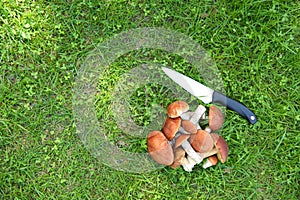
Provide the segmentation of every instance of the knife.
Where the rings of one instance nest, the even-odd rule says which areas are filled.
[[[202,101],[206,104],[211,103],[218,103],[222,105],[227,107],[227,108],[236,112],[241,116],[245,118],[250,122],[248,123],[254,124],[257,122],[257,118],[253,112],[251,110],[241,103],[235,100],[230,98],[225,95],[214,90],[188,77],[178,72],[168,68],[164,67],[162,67],[162,69],[166,75],[183,88],[188,91],[188,92]]]

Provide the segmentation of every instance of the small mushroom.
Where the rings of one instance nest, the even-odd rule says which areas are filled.
[[[209,114],[208,119],[209,126],[213,132],[214,131],[217,130],[221,128],[224,122],[224,118],[225,119],[223,114],[221,110],[216,106],[210,106],[209,110]]]
[[[224,138],[219,135],[215,133],[211,133],[211,135],[215,142],[215,147],[216,147],[218,152],[217,155],[218,159],[223,163],[227,160],[229,150],[228,149],[228,145],[224,139]]]
[[[194,149],[196,151],[200,153],[207,152],[208,152],[213,149],[214,145],[214,141],[210,134],[204,130],[198,130],[196,134],[191,135],[190,141],[191,145]]]
[[[181,119],[180,117],[174,118],[172,118],[168,117],[165,122],[163,127],[162,131],[168,140],[172,140],[177,132],[181,124]]]
[[[179,100],[177,101],[176,101],[170,104],[167,109],[168,116],[171,118],[175,118],[178,117],[189,110],[189,106],[186,102]]]
[[[147,141],[147,145],[149,154],[152,159],[158,163],[164,165],[170,165],[173,163],[174,159],[174,155],[172,147],[167,139],[161,131],[152,131],[148,134]]]
[[[215,155],[213,155],[209,157],[208,158],[204,164],[203,165],[204,170],[205,169],[212,166],[216,165],[218,161],[218,157]]]
[[[182,120],[181,125],[184,130],[191,134],[195,134],[197,132],[197,128],[195,124],[188,120]]]
[[[176,148],[180,146],[181,146],[182,143],[186,141],[190,138],[190,135],[188,134],[180,134],[182,135],[178,136],[178,139],[177,137],[175,143],[174,148]]]
[[[174,162],[169,166],[174,169],[177,168],[182,165],[183,161],[185,158],[185,153],[186,153],[182,147],[177,147],[179,148],[175,148],[174,153]]]

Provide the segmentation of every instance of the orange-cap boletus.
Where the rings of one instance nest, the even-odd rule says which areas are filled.
[[[167,109],[167,113],[170,118],[174,118],[178,117],[185,112],[187,112],[189,109],[189,105],[185,102],[181,100],[177,100],[179,101],[176,101],[170,104]]]
[[[161,131],[152,131],[148,134],[147,141],[148,152],[151,158],[158,163],[164,165],[170,165],[173,163],[174,159],[174,155],[172,147],[167,139]]]
[[[220,160],[222,164],[223,163],[227,160],[229,150],[228,145],[224,138],[218,134],[214,133],[211,133],[211,135],[213,139],[215,144],[215,148],[217,148],[217,156],[219,160]]]
[[[181,119],[180,117],[174,118],[170,118],[169,116],[166,120],[162,129],[162,131],[168,140],[172,140],[177,132],[181,124]]]
[[[208,119],[209,126],[213,132],[214,131],[217,130],[221,128],[223,124],[225,119],[224,115],[220,109],[216,106],[212,105],[214,106],[210,106],[209,110],[209,114]]]

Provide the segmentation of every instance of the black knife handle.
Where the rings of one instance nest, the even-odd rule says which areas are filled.
[[[252,124],[256,123],[257,122],[257,118],[253,112],[244,105],[241,103],[226,96],[218,92],[214,91],[212,99],[213,104],[214,103],[219,103],[231,110],[235,111],[236,112],[240,115],[245,118]]]

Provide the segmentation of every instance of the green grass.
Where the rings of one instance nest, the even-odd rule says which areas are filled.
[[[300,57],[300,6],[299,1],[222,1],[166,1],[162,3],[152,0],[147,3],[143,1],[58,1],[17,1],[7,0],[0,3],[0,149],[0,199],[173,199],[300,199],[300,193]],[[199,165],[191,174],[179,169],[173,170],[167,167],[153,172],[142,174],[134,174],[117,171],[107,167],[90,155],[77,136],[72,109],[72,99],[75,77],[87,53],[100,43],[116,34],[129,29],[140,27],[162,27],[184,33],[202,45],[212,56],[221,74],[227,95],[239,100],[255,111],[259,119],[258,123],[252,126],[243,119],[231,111],[226,111],[226,121],[221,133],[228,142],[230,152],[228,162],[203,171]],[[131,52],[114,62],[104,82],[99,81],[99,89],[102,96],[99,100],[99,106],[109,104],[111,92],[100,89],[106,87],[113,88],[115,83],[125,71],[144,62],[152,62],[162,63],[178,69],[190,76],[198,77],[189,70],[190,66],[179,58],[164,52],[147,50]],[[143,99],[149,96],[149,105],[154,102],[165,106],[173,99],[167,99],[163,94],[155,95],[159,88],[149,86],[148,94],[142,92],[131,100],[133,106],[141,105],[142,109],[134,114],[138,123],[147,123],[149,115],[142,115],[148,108]],[[145,150],[145,142],[130,138],[133,145],[128,147],[133,151]],[[107,129],[107,133],[119,133],[111,121]],[[103,113],[98,109],[98,118]]]

